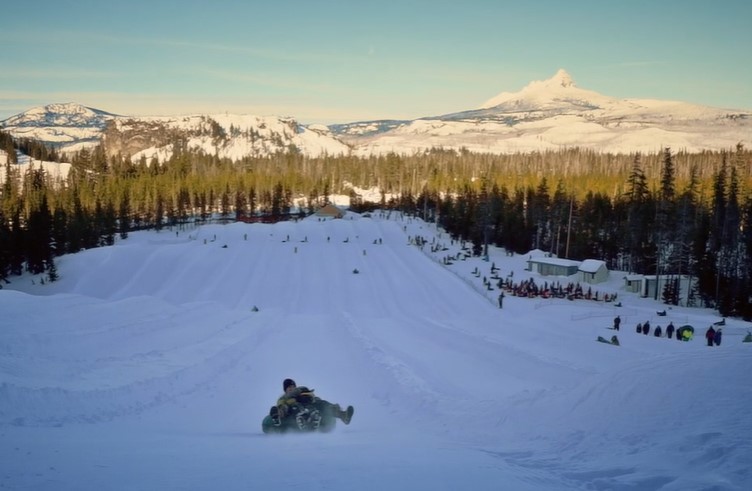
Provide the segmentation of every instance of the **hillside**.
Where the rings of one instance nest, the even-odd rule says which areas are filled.
[[[271,225],[241,223],[131,234],[127,241],[59,258],[59,282],[43,283],[39,277],[23,276],[0,291],[0,469],[0,483],[10,489],[355,489],[402,489],[408,483],[421,489],[499,489],[532,490],[588,489],[741,490],[752,485],[748,461],[752,424],[747,414],[752,392],[744,375],[752,365],[752,344],[740,342],[750,324],[728,319],[722,345],[707,348],[701,334],[717,317],[712,311],[674,307],[665,318],[655,314],[666,306],[624,292],[622,275],[613,271],[609,281],[596,287],[602,293],[618,293],[621,304],[507,296],[499,310],[496,291],[488,291],[472,270],[490,276],[491,262],[513,281],[571,281],[566,278],[542,278],[525,271],[527,257],[492,249],[489,263],[477,258],[461,259],[462,247],[431,225],[392,212],[371,217],[349,214],[342,220],[308,219]],[[260,423],[288,376],[314,388],[322,398],[357,407],[353,423],[327,435],[273,437],[261,434]],[[694,324],[698,336],[688,343],[634,333],[635,323]],[[619,347],[596,342],[618,313],[623,320]]]

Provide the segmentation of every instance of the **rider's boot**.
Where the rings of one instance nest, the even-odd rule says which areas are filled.
[[[343,421],[348,426],[353,416],[354,410],[353,406],[348,406],[346,410],[342,410],[339,404],[334,404],[334,413],[335,417]]]
[[[281,424],[281,419],[279,415],[279,411],[277,406],[272,406],[270,410],[270,414],[272,422],[274,426],[280,426]]]

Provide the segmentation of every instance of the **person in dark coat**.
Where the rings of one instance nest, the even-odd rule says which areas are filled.
[[[644,335],[648,335],[650,331],[650,326],[649,321],[647,321],[643,324],[642,331]]]
[[[675,329],[672,322],[670,322],[667,327],[666,330],[666,334],[668,338],[672,338],[672,336],[674,332]]]
[[[617,315],[614,319],[613,324],[613,329],[619,331],[620,323],[621,321],[620,316]]]
[[[655,337],[661,337],[662,331],[661,326],[659,325],[655,328],[654,333]]]
[[[720,346],[721,343],[722,331],[720,327],[716,330],[714,337],[714,341],[715,345]]]
[[[636,331],[637,333],[641,333],[642,331],[642,324],[640,323],[638,323],[636,327]]]
[[[709,346],[713,346],[715,336],[716,332],[713,327],[712,325],[711,325],[706,332],[705,336],[707,341],[707,345]]]

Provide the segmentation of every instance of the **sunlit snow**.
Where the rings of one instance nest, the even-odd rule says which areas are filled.
[[[702,334],[719,317],[711,310],[674,307],[658,317],[666,305],[624,291],[624,273],[612,271],[608,282],[592,286],[593,291],[618,295],[617,302],[516,297],[507,292],[499,309],[497,280],[570,283],[571,278],[543,277],[526,271],[528,257],[491,248],[488,262],[469,256],[436,226],[395,213],[376,212],[370,217],[349,213],[341,220],[316,218],[270,225],[236,223],[134,233],[114,245],[57,258],[59,281],[50,283],[39,276],[12,277],[0,292],[0,488],[45,490],[120,489],[294,489],[339,491],[412,489],[607,490],[743,490],[752,488],[752,422],[750,418],[752,343],[741,343],[751,324],[727,318],[721,346],[707,347]],[[261,433],[261,420],[279,395],[286,376],[314,388],[326,400],[356,406],[353,422],[328,434],[270,436]],[[697,337],[689,342],[635,333],[635,325],[649,320],[653,324],[694,325]],[[623,319],[620,332],[608,329],[617,314]],[[616,334],[619,347],[595,341]]]

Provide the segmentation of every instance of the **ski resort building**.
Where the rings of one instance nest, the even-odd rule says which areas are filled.
[[[609,277],[609,272],[604,261],[592,259],[587,259],[581,263],[578,269],[578,277],[579,281],[591,284],[601,283],[607,281]]]
[[[628,274],[624,277],[625,281],[625,291],[633,293],[640,293],[642,284],[643,283],[644,275],[640,274]]]
[[[663,292],[667,284],[673,281],[678,289],[678,297],[681,305],[686,305],[686,303],[692,283],[696,281],[696,278],[687,275],[665,274],[658,277],[655,275],[625,275],[625,290],[636,293],[643,297],[662,299]]]
[[[317,210],[315,214],[319,217],[328,218],[343,218],[345,212],[340,209],[333,204],[329,203],[322,207]]]
[[[672,275],[666,274],[658,277],[654,275],[645,275],[642,286],[641,295],[645,297],[661,299],[665,286],[670,282],[675,282],[678,287],[678,296],[680,300],[686,300],[693,277],[686,275]],[[657,298],[656,295],[656,288],[657,290]]]
[[[577,261],[552,257],[540,256],[542,257],[532,257],[528,259],[528,271],[535,272],[543,276],[570,276],[577,273],[581,263]]]

